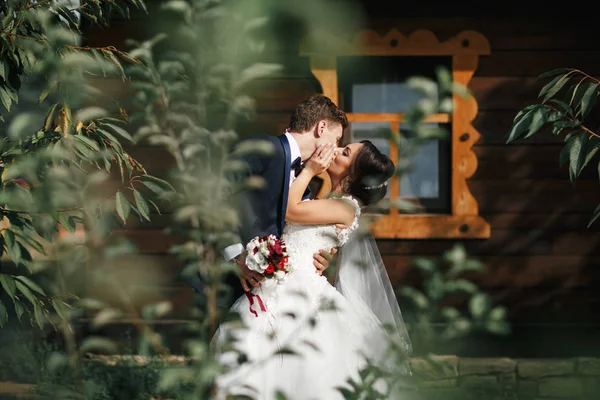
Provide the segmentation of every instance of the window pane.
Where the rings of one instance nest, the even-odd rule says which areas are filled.
[[[390,142],[389,138],[390,130],[390,122],[375,123],[355,122],[350,124],[352,136],[352,142],[358,142],[362,140],[369,140],[382,152],[389,156],[390,154]]]
[[[406,87],[404,83],[411,76],[423,76],[436,80],[436,69],[441,66],[451,69],[451,57],[412,57],[390,56],[352,56],[350,57],[338,57],[337,62],[340,101],[340,105],[346,112],[355,113],[397,113],[406,112],[419,99],[420,94]]]
[[[423,95],[413,90],[402,83],[364,83],[362,84],[356,84],[352,85],[352,93],[351,97],[352,101],[351,108],[353,113],[403,113],[409,111]]]
[[[450,194],[451,166],[450,153],[450,143],[447,139],[428,142],[419,146],[415,154],[411,154],[410,159],[407,161],[410,166],[409,170],[403,173],[400,178],[400,188],[399,193],[401,197],[408,198],[419,199],[419,204],[423,206],[427,212],[436,213],[446,213],[450,212],[451,203]],[[403,131],[401,126],[400,132],[406,139],[406,132]],[[440,126],[444,124],[431,124]],[[444,129],[449,129],[448,125]]]
[[[340,93],[340,104],[345,111],[353,113],[401,113],[410,110],[422,95],[407,87],[403,82],[409,77],[418,75],[435,78],[436,67],[443,66],[451,68],[451,57],[387,57],[363,56],[361,57],[338,57],[338,74]],[[450,211],[450,200],[451,150],[449,141],[432,141],[420,147],[418,153],[411,156],[409,162],[412,168],[401,176],[399,196],[409,199],[413,199],[429,213],[446,213]],[[356,123],[351,124],[351,137],[345,140],[355,142],[368,138],[383,152],[389,155],[389,140],[387,135],[377,131],[389,132],[390,122],[372,123]],[[400,133],[406,138],[407,132],[402,131],[402,123]],[[443,126],[450,132],[450,125]]]

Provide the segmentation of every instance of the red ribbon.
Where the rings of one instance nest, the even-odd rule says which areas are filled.
[[[259,295],[256,295],[249,292],[245,292],[246,296],[248,299],[250,304],[249,309],[250,312],[256,317],[258,317],[258,313],[252,308],[254,304],[254,297],[256,297],[261,311],[266,312],[267,311],[261,298]]]

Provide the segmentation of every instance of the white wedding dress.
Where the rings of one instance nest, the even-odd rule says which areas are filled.
[[[222,324],[212,341],[220,361],[229,371],[216,379],[217,398],[224,399],[228,395],[243,395],[262,400],[276,399],[276,391],[282,392],[287,400],[335,400],[344,398],[338,387],[348,387],[347,379],[360,379],[358,373],[365,364],[365,356],[374,361],[380,360],[388,347],[388,336],[379,319],[364,302],[358,301],[349,302],[325,277],[317,275],[313,262],[313,255],[322,249],[329,249],[344,245],[358,225],[360,210],[357,201],[350,197],[344,197],[356,206],[356,216],[351,226],[341,230],[332,225],[305,226],[288,223],[282,236],[287,246],[292,271],[282,280],[266,279],[260,287],[253,290],[252,295],[239,297],[230,310],[239,313],[246,328],[242,328],[240,322]],[[244,354],[245,362],[240,364],[240,352]],[[233,346],[224,346],[234,338]]]

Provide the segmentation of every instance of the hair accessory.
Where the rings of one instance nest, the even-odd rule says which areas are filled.
[[[388,181],[384,181],[384,182],[378,185],[365,187],[365,189],[369,190],[382,188],[387,186],[388,185]]]

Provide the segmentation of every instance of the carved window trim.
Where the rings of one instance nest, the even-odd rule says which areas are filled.
[[[484,239],[490,237],[490,225],[480,216],[477,202],[471,193],[466,180],[473,175],[477,168],[477,158],[471,148],[481,136],[471,123],[477,115],[478,107],[476,99],[472,96],[466,99],[453,95],[454,107],[451,114],[438,114],[430,116],[426,122],[452,122],[451,155],[452,164],[451,183],[451,214],[407,214],[391,213],[377,217],[370,228],[376,238],[395,239]],[[464,31],[444,42],[440,42],[431,31],[419,30],[405,37],[397,29],[393,29],[383,37],[373,30],[364,30],[359,32],[352,41],[347,42],[323,32],[315,32],[313,36],[305,37],[300,46],[300,55],[309,58],[311,71],[321,85],[324,94],[338,104],[337,56],[452,56],[452,75],[454,81],[467,87],[478,65],[479,56],[490,54],[490,45],[486,38],[476,31]],[[402,114],[347,114],[350,122],[388,121],[395,130],[403,120]],[[390,150],[393,158],[393,146]]]

